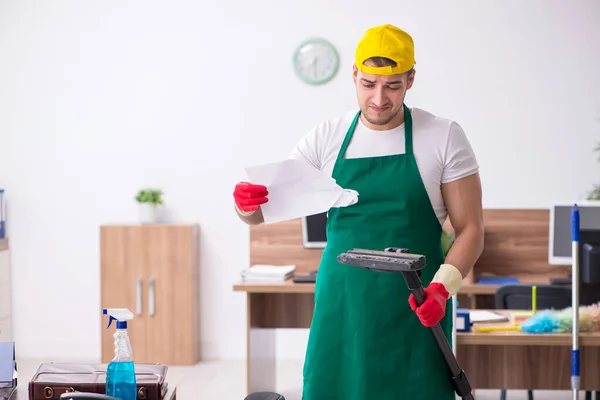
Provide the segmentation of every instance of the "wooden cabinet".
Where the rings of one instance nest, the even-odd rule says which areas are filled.
[[[12,334],[12,304],[11,277],[10,254],[8,239],[4,238],[0,240],[0,342],[13,341]]]
[[[197,225],[134,225],[128,226],[116,225],[100,226],[101,254],[101,308],[129,308],[134,314],[134,319],[128,323],[128,327],[134,358],[137,363],[161,363],[169,365],[191,365],[199,362],[199,229]],[[113,336],[116,324],[107,329],[108,317],[102,316],[102,362],[109,362],[114,356]]]

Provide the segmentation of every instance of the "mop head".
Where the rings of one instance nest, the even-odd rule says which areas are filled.
[[[537,313],[520,324],[522,332],[537,334],[542,333],[568,333],[572,332],[572,307],[559,310],[546,310]],[[580,306],[579,311],[579,332],[600,332],[600,302],[589,306]]]

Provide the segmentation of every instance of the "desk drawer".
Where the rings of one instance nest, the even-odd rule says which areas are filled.
[[[5,319],[0,319],[0,342],[11,341],[12,341],[12,318],[3,318]]]
[[[0,251],[0,286],[10,283],[10,252],[7,250],[3,251]]]
[[[11,289],[10,284],[4,284],[0,286],[0,320],[11,316]]]

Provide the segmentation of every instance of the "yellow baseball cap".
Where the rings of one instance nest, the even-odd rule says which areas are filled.
[[[355,64],[358,69],[365,73],[379,75],[389,75],[400,74],[409,71],[416,63],[414,56],[414,45],[412,37],[404,31],[390,24],[385,24],[370,28],[365,32],[356,49],[355,60]],[[376,67],[364,65],[364,62],[371,57],[384,57],[392,60],[396,62],[397,66]]]

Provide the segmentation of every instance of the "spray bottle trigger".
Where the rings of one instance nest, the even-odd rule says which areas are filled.
[[[115,317],[109,315],[109,322],[107,326],[107,330],[115,319],[116,320],[116,318],[113,318]]]
[[[107,326],[107,330],[109,328],[112,323],[113,320],[116,320],[116,318],[111,315],[108,311],[108,309],[103,309],[103,314],[108,315],[109,317],[109,321]]]
[[[103,309],[103,314],[109,316],[109,322],[107,328],[108,329],[114,320],[118,321],[117,325],[117,329],[122,329],[118,326],[121,325],[126,329],[126,325],[127,325],[126,321],[133,319],[133,313],[129,310],[125,308],[112,308],[108,309]]]

